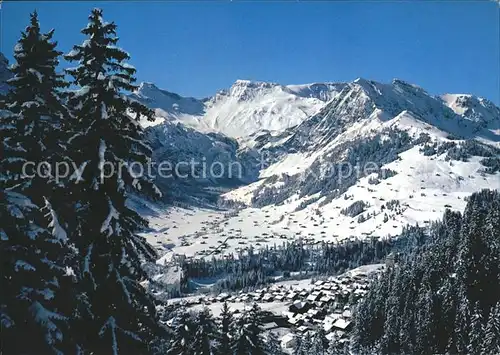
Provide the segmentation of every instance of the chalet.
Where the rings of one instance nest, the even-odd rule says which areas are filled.
[[[331,343],[335,338],[335,334],[332,332],[329,333],[327,332],[326,336],[325,336],[329,343]]]
[[[308,327],[303,325],[303,326],[298,327],[297,330],[297,331],[301,333],[305,333],[309,328]]]
[[[254,301],[258,301],[262,299],[263,295],[259,293],[254,293],[252,294]]]
[[[321,297],[319,301],[324,304],[328,304],[332,302],[333,302],[333,298],[332,298],[329,296],[325,296]]]
[[[279,294],[275,296],[275,300],[281,302],[285,300],[285,295],[281,294]]]
[[[312,302],[316,301],[316,296],[312,294],[310,294],[306,299],[307,301],[312,303]]]
[[[223,302],[231,297],[226,293],[222,293],[220,294],[216,297],[217,302],[218,301],[219,302]]]
[[[289,306],[289,310],[294,313],[304,313],[308,311],[311,307],[311,304],[307,302],[297,301],[296,301],[291,305]]]
[[[274,296],[273,295],[268,293],[269,294],[265,294],[262,298],[262,301],[267,302],[272,302],[274,298]]]
[[[324,323],[323,326],[323,328],[326,333],[330,333],[333,329],[336,329],[333,327],[333,323]]]
[[[262,329],[263,331],[267,331],[269,330],[278,328],[278,325],[274,322],[270,322],[266,323],[262,325]]]
[[[296,326],[300,326],[303,322],[303,318],[301,317],[296,316],[291,318],[288,321],[291,325]]]
[[[314,318],[317,314],[318,316],[319,310],[315,308],[312,308],[310,309],[306,312],[307,316]]]
[[[310,302],[315,302],[320,300],[321,298],[321,292],[316,291],[312,293],[305,299]]]
[[[337,339],[347,338],[347,333],[343,331],[339,330],[337,330],[333,332]]]
[[[241,297],[241,301],[244,302],[248,302],[250,300],[250,296],[247,294],[248,295],[243,295],[245,296]]]
[[[342,318],[338,318],[333,324],[333,327],[339,329],[343,331],[349,331],[352,325],[352,322],[348,320]]]
[[[324,323],[331,323],[333,324],[337,319],[341,318],[341,314],[337,313],[334,313],[327,315],[324,320]]]
[[[292,333],[288,333],[281,338],[281,346],[285,349],[291,349],[295,346],[296,342],[295,337]]]
[[[345,318],[350,318],[352,317],[352,313],[350,309],[346,309],[342,314],[342,317]]]

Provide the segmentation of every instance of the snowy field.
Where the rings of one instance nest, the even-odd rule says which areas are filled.
[[[463,212],[466,203],[465,198],[474,192],[485,188],[500,189],[500,175],[480,174],[481,165],[478,158],[472,157],[469,162],[446,161],[444,156],[424,156],[416,147],[400,154],[400,159],[383,167],[398,172],[395,176],[380,181],[379,185],[369,185],[370,176],[362,178],[342,196],[320,207],[323,198],[299,211],[295,211],[303,200],[293,197],[280,206],[273,205],[260,208],[249,207],[240,210],[220,211],[196,208],[188,209],[173,207],[165,211],[158,211],[149,217],[152,230],[144,234],[148,241],[165,255],[158,262],[167,263],[174,254],[183,254],[187,256],[202,257],[217,255],[221,256],[245,250],[251,246],[258,249],[268,245],[280,244],[300,237],[311,242],[335,242],[350,238],[375,236],[382,237],[399,235],[405,225],[424,225],[441,217],[446,208]],[[356,201],[363,201],[369,205],[362,214],[371,217],[360,224],[358,216],[350,217],[340,212]],[[244,201],[258,182],[227,193],[227,198]],[[385,208],[387,201],[398,200],[400,205],[393,209]],[[389,219],[384,222],[386,213]]]

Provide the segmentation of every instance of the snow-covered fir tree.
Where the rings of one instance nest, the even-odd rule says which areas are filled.
[[[178,312],[178,314],[175,318],[173,324],[174,333],[172,339],[170,346],[167,351],[167,355],[188,355],[193,353],[193,342],[195,333],[196,325],[191,316],[185,308],[181,308]]]
[[[67,140],[71,158],[81,169],[81,175],[74,173],[70,203],[64,208],[73,240],[81,255],[81,279],[90,302],[92,315],[82,325],[87,329],[89,350],[98,353],[145,353],[156,328],[154,306],[150,296],[138,282],[147,277],[141,266],[142,261],[154,261],[155,253],[152,247],[138,234],[139,230],[147,225],[146,221],[126,205],[127,191],[158,191],[145,174],[139,176],[131,167],[141,165],[146,171],[152,150],[142,140],[142,130],[137,121],[141,117],[152,118],[152,112],[143,106],[126,98],[125,92],[134,90],[134,68],[126,63],[130,56],[117,46],[116,24],[103,22],[101,9],[93,9],[90,15],[88,25],[81,31],[87,38],[81,45],[77,45],[65,57],[68,61],[77,62],[79,66],[66,70],[73,78],[73,84],[80,88],[70,96],[69,102],[74,118],[71,124],[71,137]],[[107,167],[112,165],[115,170],[106,177]]]
[[[326,355],[329,345],[329,343],[324,330],[321,326],[315,332],[314,336],[312,340],[312,346],[310,354],[313,355]]]
[[[10,89],[1,105],[7,112],[2,119],[3,124],[8,125],[11,129],[4,132],[3,139],[7,140],[13,146],[21,141],[23,151],[18,153],[23,159],[17,159],[5,153],[1,157],[1,169],[8,179],[17,181],[35,204],[42,205],[46,199],[50,200],[55,187],[54,174],[54,163],[64,160],[64,151],[60,145],[64,138],[61,126],[68,114],[65,106],[61,103],[62,89],[69,85],[64,79],[63,75],[57,73],[56,68],[59,63],[59,56],[63,53],[56,50],[57,43],[52,40],[54,30],[42,34],[39,23],[37,13],[31,15],[30,24],[22,34],[14,49],[14,57],[16,61],[10,68],[15,77],[8,80]],[[30,163],[23,172],[23,165],[26,163]]]
[[[236,355],[258,355],[265,354],[265,345],[262,338],[262,326],[263,324],[261,311],[258,305],[255,302],[250,309],[246,311],[240,319],[236,323],[236,330],[234,340],[232,347],[233,353]]]
[[[216,327],[215,322],[209,309],[205,308],[196,315],[195,322],[196,326],[195,330],[193,346],[193,355],[208,355],[212,354],[213,350],[213,346],[212,341],[215,337],[216,331]]]
[[[301,354],[302,340],[303,339],[301,335],[297,332],[295,332],[294,335],[294,339],[293,354]]]
[[[474,307],[471,321],[470,332],[468,337],[469,341],[467,348],[467,352],[471,354],[476,354],[481,352],[481,348],[484,340],[484,323],[482,315],[479,307],[479,303],[478,301],[475,307]]]
[[[491,354],[500,353],[500,301],[492,309],[489,315],[487,323],[485,328],[485,332],[482,347],[482,352],[485,354]]]
[[[1,324],[0,341],[4,354],[65,353],[76,352],[77,346],[70,328],[70,319],[73,307],[71,289],[73,274],[71,270],[58,262],[60,256],[67,252],[66,247],[67,240],[62,231],[55,236],[34,221],[41,219],[39,208],[29,198],[13,189],[6,190],[0,189],[0,245],[1,275],[0,318]]]
[[[0,117],[0,135],[2,139],[0,160],[0,259],[2,263],[0,313],[1,324],[0,341],[3,351],[7,354],[56,353],[75,353],[79,348],[70,329],[70,321],[75,315],[75,295],[73,291],[74,272],[70,266],[73,255],[65,229],[60,225],[58,216],[49,201],[57,187],[48,170],[42,172],[43,176],[26,176],[22,171],[23,164],[31,162],[35,164],[53,159],[59,154],[60,123],[65,111],[59,100],[58,89],[67,86],[60,75],[56,74],[59,52],[55,49],[56,43],[52,41],[53,31],[45,34],[41,32],[36,12],[31,15],[30,23],[15,47],[14,57],[16,61],[11,68],[15,76],[8,82],[11,89],[1,106],[5,110]]]
[[[390,268],[372,284],[370,290],[356,308],[352,347],[359,353],[379,353],[386,354],[401,353],[424,354],[432,353],[455,354],[498,354],[498,322],[494,320],[500,298],[500,285],[492,280],[500,280],[499,248],[500,234],[500,194],[496,191],[484,190],[473,194],[469,199],[464,214],[447,211],[442,220],[431,225],[426,232],[429,233],[426,244],[404,255],[396,268]]]
[[[219,333],[217,338],[218,344],[216,351],[216,353],[222,355],[231,353],[231,342],[233,331],[234,322],[234,318],[228,306],[227,302],[224,302],[221,312],[220,317],[220,327]]]
[[[301,355],[307,355],[311,351],[312,345],[312,338],[310,330],[303,335],[298,348],[296,352],[296,354]]]
[[[340,355],[349,354],[349,352],[346,347],[344,343],[339,342],[338,339],[332,339],[329,343],[329,345],[326,354],[331,355]]]
[[[276,334],[276,333],[271,331],[267,334],[266,339],[266,353],[270,355],[282,355],[284,354],[282,350],[280,342]]]

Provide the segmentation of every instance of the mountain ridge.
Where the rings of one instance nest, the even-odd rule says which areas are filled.
[[[352,97],[358,94],[357,106],[350,110],[363,110],[363,96],[370,99],[369,105],[383,106],[383,111],[394,117],[405,109],[413,112],[430,122],[430,115],[438,114],[441,120],[455,116],[473,123],[477,123],[483,128],[496,130],[500,128],[500,109],[490,100],[467,94],[454,94],[432,95],[420,87],[400,79],[393,79],[391,83],[382,83],[362,78],[358,78],[352,82],[340,83],[329,82],[294,85],[283,85],[272,82],[245,80],[238,79],[230,88],[218,91],[214,96],[202,99],[181,96],[159,88],[150,83],[143,83],[133,97],[157,110],[157,116],[163,119],[172,119],[204,132],[219,132],[235,138],[245,138],[264,131],[279,132],[303,123],[306,119],[318,113],[334,100],[348,91]],[[158,96],[163,96],[162,100],[158,100]]]

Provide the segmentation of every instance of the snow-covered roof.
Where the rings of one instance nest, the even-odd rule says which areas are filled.
[[[339,318],[333,324],[334,327],[344,330],[351,324],[351,321],[345,320],[347,319]]]

